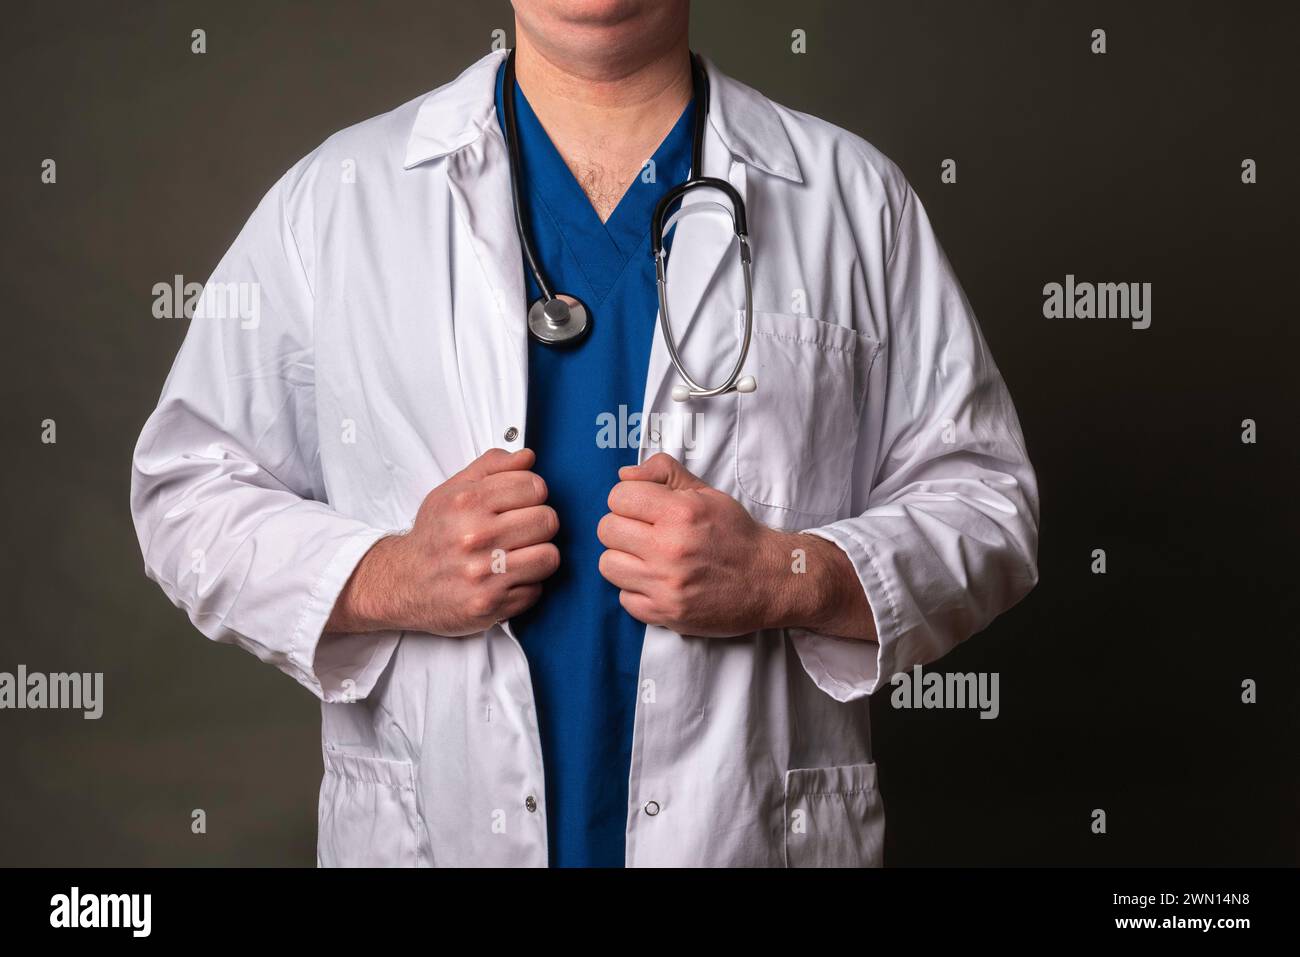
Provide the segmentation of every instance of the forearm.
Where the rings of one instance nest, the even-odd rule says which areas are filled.
[[[767,559],[771,575],[770,627],[805,629],[832,636],[873,641],[877,638],[872,611],[852,563],[846,554],[834,543],[814,535],[773,531],[771,541],[772,556]]]

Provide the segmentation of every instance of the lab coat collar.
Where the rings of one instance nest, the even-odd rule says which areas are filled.
[[[733,156],[747,164],[770,174],[798,183],[803,182],[800,168],[788,134],[775,108],[769,99],[754,89],[731,78],[721,71],[708,56],[703,56],[710,83],[710,122]]]
[[[419,108],[408,141],[403,165],[406,169],[454,152],[476,141],[488,129],[498,129],[494,101],[494,88],[497,71],[508,51],[493,51],[467,68],[457,79],[426,95]],[[723,74],[709,58],[704,58],[710,82],[710,124],[734,157],[757,169],[798,183],[803,181],[791,141],[773,104],[763,95]]]

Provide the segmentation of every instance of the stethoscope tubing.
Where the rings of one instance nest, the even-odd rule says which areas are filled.
[[[701,58],[691,53],[692,75],[696,107],[693,132],[691,178],[671,188],[657,203],[651,221],[651,254],[655,258],[660,327],[669,358],[687,388],[673,390],[673,399],[710,398],[734,391],[754,391],[753,377],[746,376],[742,387],[740,376],[751,344],[753,319],[752,261],[744,202],[738,191],[726,180],[700,175],[709,102],[709,86]],[[745,324],[738,356],[730,373],[721,385],[709,387],[694,379],[685,368],[672,331],[667,296],[667,253],[664,247],[664,219],[670,206],[695,188],[721,191],[729,200],[733,229],[739,243],[745,292]],[[544,276],[531,242],[518,173],[521,166],[514,95],[515,86],[514,49],[507,56],[503,80],[503,113],[515,223],[524,256],[545,304],[556,298]]]
[[[507,58],[504,72],[502,101],[507,150],[511,174],[510,178],[515,222],[524,256],[544,301],[550,301],[554,296],[544,277],[531,242],[526,213],[523,202],[518,172],[521,166],[514,95],[515,83],[514,52],[512,48]]]

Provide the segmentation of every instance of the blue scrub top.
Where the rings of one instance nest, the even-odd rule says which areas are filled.
[[[521,159],[520,179],[534,251],[552,291],[574,296],[587,305],[593,326],[578,347],[555,348],[529,340],[527,443],[537,454],[536,472],[545,479],[561,528],[555,540],[561,556],[559,571],[545,583],[540,603],[511,622],[528,658],[537,706],[544,765],[550,865],[619,867],[624,865],[631,746],[644,627],[621,608],[617,589],[600,576],[597,563],[603,548],[595,533],[620,467],[638,461],[639,430],[622,429],[631,416],[640,414],[657,313],[654,266],[649,247],[649,224],[655,204],[674,185],[689,178],[694,104],[688,106],[654,155],[654,182],[639,174],[604,224],[516,84],[515,102]],[[497,116],[502,117],[503,68],[496,79]],[[529,303],[541,294],[525,263]]]

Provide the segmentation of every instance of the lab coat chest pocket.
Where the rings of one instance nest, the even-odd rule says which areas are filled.
[[[325,771],[320,794],[319,815],[318,864],[323,867],[414,867],[419,863],[418,816],[415,791],[415,777],[413,763],[347,753],[328,746],[324,750]]]
[[[882,865],[884,810],[876,779],[876,765],[870,763],[860,765],[788,770],[785,781],[785,853],[787,867],[878,867]]]
[[[757,380],[757,392],[736,396],[736,481],[743,495],[754,503],[814,516],[835,516],[847,501],[867,382],[880,345],[875,339],[844,326],[806,316],[755,312],[752,344],[744,369]]]

